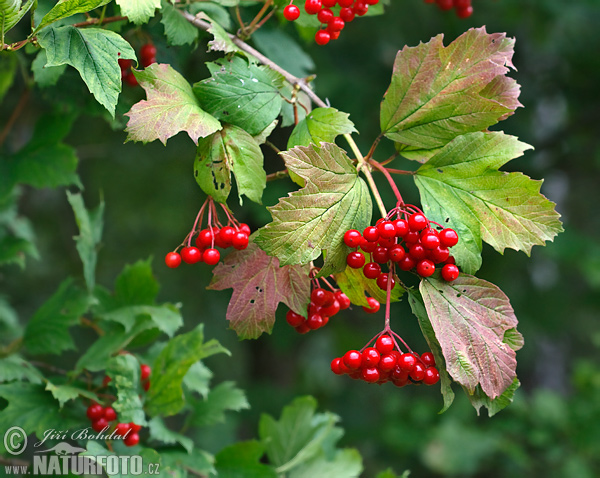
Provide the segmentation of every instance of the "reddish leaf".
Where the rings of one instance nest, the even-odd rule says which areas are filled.
[[[269,256],[252,242],[247,249],[229,254],[213,271],[214,277],[207,289],[221,290],[233,287],[233,294],[228,306],[226,317],[241,339],[256,338],[264,332],[271,333],[275,320],[275,313],[279,303],[282,302],[296,312],[305,316],[310,297],[309,266],[291,265],[280,267],[278,258]]]
[[[450,283],[432,277],[421,282],[420,289],[428,315],[437,338],[441,346],[448,370],[453,379],[473,393],[478,384],[486,395],[492,399],[501,395],[513,382],[516,376],[516,352],[510,345],[504,342],[505,332],[516,327],[517,319],[506,295],[496,286],[486,281],[465,274]]]

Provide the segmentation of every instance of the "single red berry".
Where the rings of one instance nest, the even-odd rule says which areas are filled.
[[[342,359],[338,357],[332,360],[330,365],[332,372],[336,374],[337,375],[343,375],[344,373],[340,367],[340,363]]]
[[[472,6],[469,6],[465,8],[456,8],[455,12],[458,17],[459,18],[464,19],[468,18],[472,15],[474,10]]]
[[[298,314],[292,310],[290,308],[286,314],[286,320],[289,325],[293,327],[296,327],[302,324],[306,320],[302,315]]]
[[[286,20],[290,21],[294,21],[298,19],[300,15],[300,10],[296,5],[290,4],[285,7],[283,11],[283,15]]]
[[[238,230],[241,232],[243,232],[249,236],[251,235],[251,230],[248,224],[242,223],[239,226]]]
[[[364,238],[363,237],[360,247],[364,252],[371,253],[378,247],[378,243],[369,241]]]
[[[379,246],[373,251],[372,256],[373,261],[382,264],[386,263],[388,260],[388,251],[387,247]]]
[[[381,273],[381,266],[375,262],[371,262],[364,265],[363,269],[363,273],[366,278],[371,279],[376,279]]]
[[[424,259],[417,264],[416,269],[417,273],[422,277],[428,277],[432,275],[435,271],[435,265],[432,261],[428,259]]]
[[[404,248],[400,245],[395,245],[395,246],[389,249],[388,251],[388,255],[389,259],[393,262],[398,262],[404,258],[405,256],[405,252]]]
[[[409,373],[410,378],[415,381],[422,381],[425,377],[425,373],[426,367],[422,364],[418,362],[417,362]]]
[[[444,262],[444,264],[455,264],[455,259],[454,257],[450,255]]]
[[[322,6],[325,8],[331,8],[335,6],[337,2],[337,0],[322,0]]]
[[[211,248],[204,250],[203,256],[203,260],[206,264],[211,265],[215,265],[219,262],[220,258],[220,253],[217,249]]]
[[[149,389],[151,385],[151,381],[149,380],[145,380],[147,381],[143,382],[143,389],[147,392]]]
[[[104,409],[104,417],[108,422],[113,421],[117,418],[117,416],[116,412],[113,408],[109,406]]]
[[[404,237],[409,231],[409,226],[407,221],[403,219],[397,219],[397,220],[393,222],[396,232],[396,237]]]
[[[391,354],[384,354],[386,355],[382,355],[378,365],[379,370],[385,372],[390,372],[396,367],[397,359],[395,355]]]
[[[140,368],[141,376],[141,380],[145,380],[149,378],[151,373],[151,368],[149,365],[145,364],[141,364]]]
[[[416,213],[409,216],[408,220],[408,224],[411,231],[420,231],[425,228],[428,224],[428,220],[422,213]]]
[[[410,256],[417,261],[425,258],[427,254],[424,247],[419,243],[412,244],[408,251]]]
[[[328,8],[324,8],[319,11],[317,15],[317,19],[322,23],[327,23],[331,21],[334,17],[334,14],[332,10]]]
[[[398,364],[399,360],[398,358],[397,360],[397,364],[392,371],[392,380],[395,380],[404,381],[408,380],[408,374],[409,372],[404,369]]]
[[[233,237],[232,242],[233,247],[237,250],[243,250],[247,248],[249,244],[249,236],[244,232],[239,231],[235,233]]]
[[[137,79],[133,73],[129,70],[124,74],[122,74],[122,78],[124,82],[133,87],[139,85]]]
[[[95,432],[100,432],[109,426],[109,424],[107,420],[103,417],[100,418],[92,422],[91,426],[93,430],[97,431]]]
[[[435,366],[435,359],[432,353],[430,352],[426,352],[422,354],[421,355],[421,361],[428,367]]]
[[[452,247],[457,244],[459,239],[457,234],[455,230],[450,228],[446,228],[439,232],[440,245],[447,247]]]
[[[434,367],[428,367],[425,371],[425,377],[423,378],[423,382],[427,385],[433,385],[439,381],[440,377],[439,371]]]
[[[368,7],[369,8],[367,4],[360,1],[357,1],[354,5],[353,10],[356,15],[361,16],[365,15],[368,11]]]
[[[408,376],[408,374],[407,373],[405,378],[396,379],[394,378],[392,379],[392,383],[398,387],[403,387],[407,385],[409,381]]]
[[[315,330],[323,326],[324,325],[323,321],[323,317],[319,314],[314,313],[316,314],[311,314],[308,318],[306,322],[306,324],[311,330]]]
[[[362,367],[373,367],[377,366],[380,360],[381,356],[380,352],[376,348],[372,347],[368,347],[363,350],[362,355]]]
[[[339,15],[342,20],[347,23],[348,23],[354,20],[355,16],[355,14],[351,8],[350,8],[345,7],[340,9]]]
[[[327,301],[327,292],[324,288],[319,287],[312,290],[310,298],[312,302],[318,306],[324,306]]]
[[[364,255],[360,252],[356,251],[349,253],[347,257],[347,264],[352,268],[357,269],[362,267],[365,263],[365,259]]]
[[[181,250],[181,256],[184,262],[188,264],[194,264],[203,260],[203,255],[200,250],[200,249],[194,246],[189,246],[185,247]]]
[[[372,297],[367,297],[368,306],[362,306],[363,310],[367,313],[374,313],[378,312],[380,308],[380,304],[376,299]]]
[[[432,250],[440,246],[440,239],[437,234],[433,233],[427,233],[429,234],[421,235],[421,237],[420,242],[424,249],[428,250]]]
[[[380,380],[380,374],[379,370],[375,367],[369,367],[367,368],[363,368],[361,371],[361,376],[363,380],[369,383],[374,383]]]
[[[398,366],[403,370],[407,372],[411,372],[417,363],[417,360],[415,356],[411,353],[405,353],[400,356],[400,357],[398,361]]]
[[[455,8],[465,8],[472,5],[471,0],[453,0],[453,4]]]
[[[338,0],[337,2],[340,7],[345,8],[352,7],[354,3],[355,0]]]
[[[355,248],[360,246],[362,241],[362,236],[358,230],[352,229],[347,231],[344,235],[343,241],[348,247]]]
[[[382,273],[377,277],[376,282],[377,286],[382,290],[386,291],[387,290],[388,280],[388,273]],[[391,282],[390,286],[392,290],[395,286],[395,280],[393,276],[391,278]]]
[[[403,259],[401,259],[398,263],[400,269],[404,271],[409,271],[413,269],[416,265],[416,261],[409,255],[405,255]]]
[[[144,60],[149,60],[155,58],[157,51],[156,47],[151,43],[146,43],[148,44],[143,45],[140,50],[140,57],[143,63]]]
[[[418,231],[409,231],[403,238],[408,248],[411,245],[418,243],[420,239],[420,235]]]
[[[454,264],[446,264],[442,267],[441,274],[443,279],[449,282],[453,281],[457,279],[459,275],[459,271],[458,267]]]
[[[363,230],[363,236],[367,241],[372,242],[377,242],[379,238],[379,232],[377,227],[375,226],[369,226]]]
[[[436,264],[444,262],[450,257],[450,253],[448,247],[439,246],[434,249],[430,251],[429,252],[429,258],[433,260]]]
[[[376,342],[375,346],[378,351],[382,354],[388,354],[392,352],[394,348],[394,343],[392,337],[386,334],[382,334],[384,335],[379,336]]]
[[[318,13],[322,7],[322,3],[321,0],[305,0],[305,4],[304,6],[305,10],[309,15],[313,15]]]
[[[362,354],[355,350],[351,350],[346,352],[342,358],[343,362],[349,369],[354,370],[359,369],[362,364]]]
[[[130,59],[119,59],[118,62],[119,65],[122,70],[127,70],[132,67],[132,60]]]
[[[295,328],[296,332],[301,333],[299,334],[304,334],[308,333],[311,329],[306,323],[307,322],[305,322],[300,325],[296,327]]]
[[[345,24],[344,20],[337,16],[338,17],[333,17],[328,23],[328,28],[332,31],[340,31],[344,28]]]
[[[165,258],[165,264],[170,268],[176,268],[181,264],[182,260],[182,259],[179,253],[175,252],[168,252]]]
[[[100,405],[96,403],[89,406],[86,413],[88,418],[93,421],[102,418],[104,414],[104,408]]]
[[[438,7],[439,9],[444,11],[449,10],[453,7],[453,0],[436,0]]]
[[[129,430],[131,430],[130,424],[128,423],[118,423],[115,428],[114,433],[117,435],[122,436],[126,435]]]
[[[234,236],[236,235],[236,231],[233,227],[229,226],[225,226],[220,230],[218,235],[221,241],[222,247],[225,248],[232,246]]]
[[[130,422],[129,425],[130,429],[135,433],[137,433],[141,430],[142,426],[140,425],[138,425],[132,422]]]
[[[107,387],[109,383],[110,383],[112,379],[108,376],[105,376],[103,379],[102,383],[102,387]]]
[[[322,315],[327,317],[331,317],[337,314],[340,310],[340,305],[338,301],[334,300],[331,304],[322,308],[321,313]]]
[[[337,290],[334,294],[335,298],[339,304],[341,310],[344,310],[349,308],[351,304],[350,300],[345,293],[340,290]]]
[[[136,446],[139,442],[139,437],[138,433],[132,433],[124,439],[124,444],[129,447]]]
[[[201,249],[202,249],[214,246],[215,237],[215,233],[210,229],[202,229],[199,233],[196,239],[196,246]]]

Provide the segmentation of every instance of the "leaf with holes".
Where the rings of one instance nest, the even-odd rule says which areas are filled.
[[[213,271],[214,276],[208,288],[214,290],[233,288],[233,294],[228,306],[226,317],[232,327],[241,339],[258,338],[263,332],[271,333],[275,320],[275,313],[280,302],[301,315],[306,316],[307,307],[310,301],[310,281],[308,276],[309,266],[289,265],[281,267],[278,258],[269,256],[254,243],[250,243],[247,249],[229,254],[224,261],[215,267]]]
[[[442,350],[448,371],[454,380],[460,383],[472,394],[479,384],[483,392],[492,399],[501,395],[513,382],[516,376],[516,354],[514,349],[504,342],[505,332],[516,327],[517,319],[506,295],[496,286],[488,282],[469,275],[461,275],[454,281],[449,283],[433,276],[420,282],[420,290],[429,319]]]
[[[322,251],[326,252],[324,266],[319,274],[324,276],[345,270],[346,264],[346,257],[348,249],[343,242],[343,234],[350,229],[362,230],[371,223],[372,204],[367,185],[358,175],[356,168],[343,150],[333,143],[321,143],[321,146],[297,147],[282,153],[287,169],[305,180],[305,187],[280,200],[278,204],[269,209],[274,220],[260,230],[255,240],[259,246],[269,254],[277,257],[283,265],[296,264],[306,264],[320,256]]]
[[[428,217],[456,230],[460,238],[459,243],[451,250],[458,264],[466,273],[474,273],[481,265],[482,240],[493,246],[500,254],[508,247],[529,254],[533,245],[542,245],[562,231],[559,215],[555,210],[555,204],[540,194],[541,181],[536,181],[518,172],[509,173],[497,170],[510,160],[522,155],[531,146],[518,141],[515,137],[498,133],[472,133],[458,137],[442,149],[418,169],[414,178],[419,189],[424,210]]]

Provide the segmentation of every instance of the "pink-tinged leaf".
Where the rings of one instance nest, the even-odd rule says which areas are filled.
[[[226,317],[232,327],[241,339],[257,338],[264,332],[271,333],[275,320],[275,313],[281,301],[294,311],[305,316],[310,298],[309,266],[290,265],[281,267],[277,258],[269,256],[255,244],[251,242],[247,249],[229,254],[213,271],[214,276],[208,288],[215,290],[233,289],[233,294],[228,306]]]
[[[189,84],[182,75],[167,64],[160,64],[154,63],[144,70],[135,72],[136,78],[147,94],[147,100],[142,100],[134,105],[126,115],[130,118],[127,124],[126,131],[128,135],[127,140],[140,141],[145,143],[158,139],[164,144],[171,137],[182,131],[186,131],[196,145],[200,137],[205,137],[221,129],[219,121],[201,108]]]
[[[428,316],[443,353],[449,374],[472,394],[479,384],[484,394],[493,399],[501,395],[513,382],[516,376],[516,352],[510,345],[504,342],[505,333],[517,326],[517,319],[506,295],[496,286],[488,282],[469,275],[462,275],[452,283],[432,277],[421,282],[420,289]]]
[[[511,110],[497,120],[501,121],[512,115],[517,108],[523,106],[518,99],[520,92],[520,85],[512,78],[504,76],[497,76],[480,92],[481,96],[485,97],[498,102],[509,108]]]
[[[457,136],[465,133],[484,130],[512,112],[519,104],[517,98],[520,90],[509,83],[502,82],[489,86],[496,78],[504,76],[512,66],[514,40],[501,33],[489,34],[482,28],[469,30],[447,46],[443,46],[443,35],[436,36],[430,42],[414,47],[406,47],[398,53],[394,66],[391,83],[382,101],[380,122],[382,131],[389,139],[415,149],[433,149],[444,145]]]

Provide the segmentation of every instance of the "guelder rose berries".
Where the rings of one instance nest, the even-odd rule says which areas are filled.
[[[456,15],[460,18],[467,18],[471,16],[473,12],[473,8],[471,4],[471,0],[423,0],[427,3],[433,3],[437,4],[438,8],[443,11],[451,10],[454,7]]]

